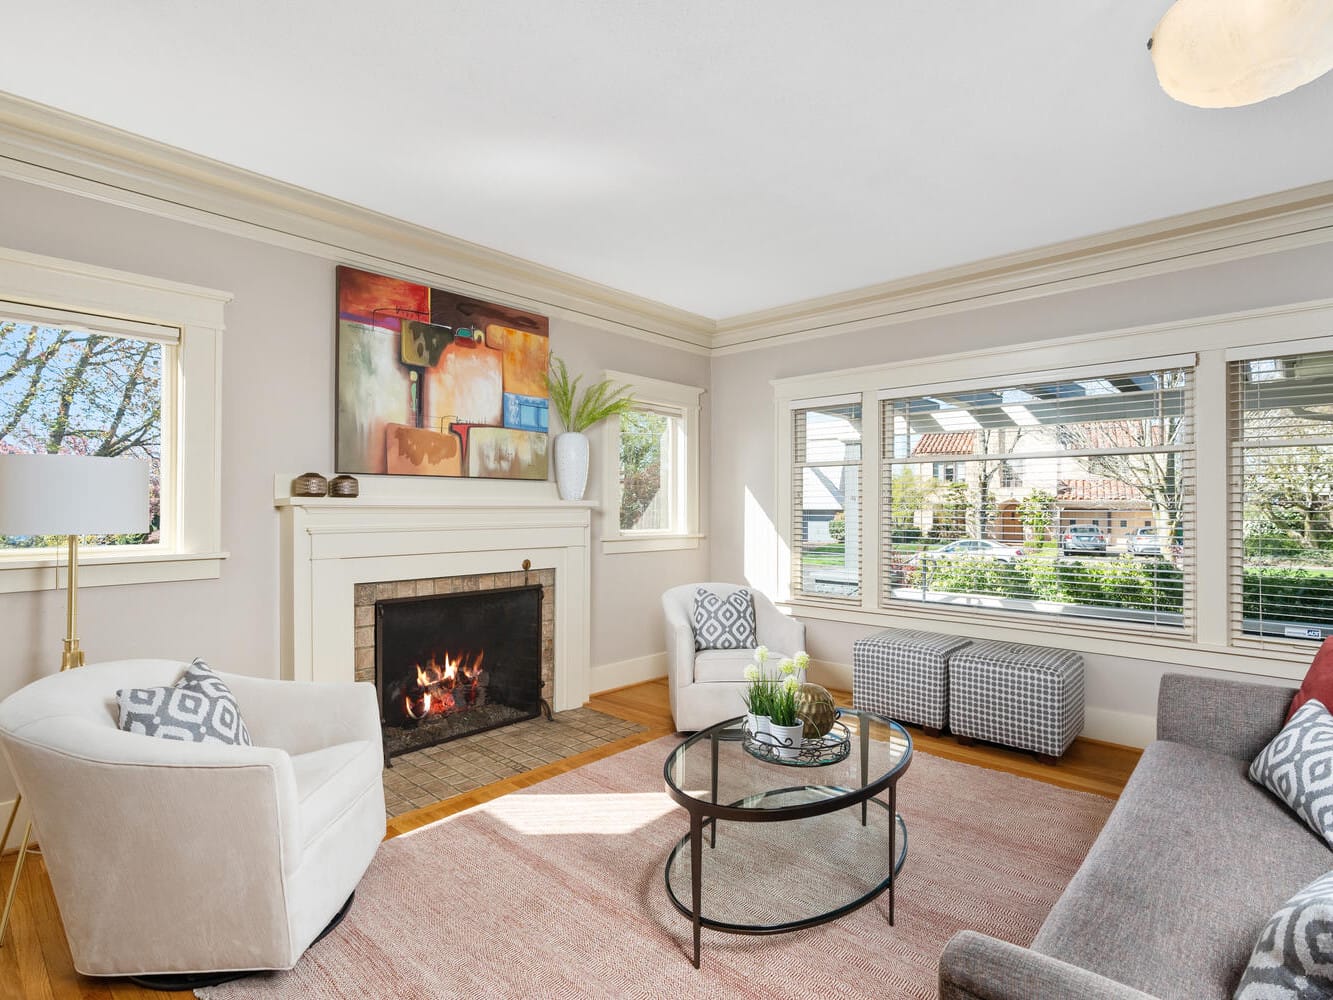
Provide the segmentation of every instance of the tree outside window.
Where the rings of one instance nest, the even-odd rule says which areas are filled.
[[[90,537],[83,541],[94,544],[150,544],[159,541],[161,526],[160,469],[161,465],[164,347],[156,342],[79,329],[0,319],[0,453],[63,454],[147,459],[150,464],[150,530],[143,534]],[[64,538],[0,536],[0,548],[35,548],[63,544]]]

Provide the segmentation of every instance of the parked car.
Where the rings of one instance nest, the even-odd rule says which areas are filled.
[[[1092,525],[1072,525],[1064,530],[1060,538],[1059,547],[1062,555],[1074,553],[1098,553],[1105,554],[1107,550],[1107,537],[1099,527]]]
[[[1129,536],[1126,544],[1129,553],[1135,555],[1150,555],[1163,556],[1171,550],[1171,542],[1166,533],[1152,527],[1145,527],[1137,530]]]
[[[907,560],[906,566],[917,566],[922,561],[946,560],[968,558],[991,559],[1008,564],[1022,557],[1023,549],[990,540],[962,539],[947,544],[939,548],[922,552]]]

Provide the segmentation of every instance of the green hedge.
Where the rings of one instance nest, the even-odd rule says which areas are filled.
[[[929,589],[941,592],[993,596],[1022,600],[1040,600],[1085,606],[1181,613],[1183,598],[1183,573],[1170,562],[1122,556],[1118,558],[1069,560],[1021,559],[1009,564],[983,559],[931,560],[926,563]],[[1246,618],[1260,618],[1260,600],[1269,606],[1266,619],[1333,623],[1333,574],[1294,568],[1265,567],[1245,571],[1243,605]],[[922,568],[910,565],[903,570],[902,586],[921,587]],[[1285,613],[1274,613],[1274,605],[1285,606]]]
[[[1243,613],[1246,618],[1263,618],[1273,621],[1292,621],[1322,623],[1333,623],[1333,576],[1326,572],[1274,567],[1246,570],[1243,594]],[[1285,609],[1280,612],[1274,610],[1279,604]],[[1261,605],[1267,607],[1261,616]]]
[[[974,594],[1024,600],[1040,600],[1085,606],[1180,612],[1182,603],[1182,573],[1168,561],[1124,557],[1115,559],[1083,560],[1020,559],[1008,564],[986,559],[930,560],[925,563],[929,589],[942,592]],[[904,586],[921,586],[921,568],[910,566],[904,573]]]

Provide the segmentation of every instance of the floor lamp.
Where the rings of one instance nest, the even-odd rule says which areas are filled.
[[[148,462],[133,459],[41,454],[36,455],[0,454],[0,536],[64,535],[68,551],[66,630],[60,670],[83,666],[84,660],[77,629],[78,589],[78,548],[80,535],[141,534],[149,528],[148,497],[149,493]],[[0,921],[0,945],[4,939],[31,838],[32,822],[27,822]],[[18,793],[0,841],[0,850],[7,844],[23,797]]]

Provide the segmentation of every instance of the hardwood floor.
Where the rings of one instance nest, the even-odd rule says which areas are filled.
[[[28,860],[8,936],[0,949],[0,1000],[145,1000],[168,997],[190,1000],[192,993],[157,993],[124,982],[85,978],[74,972],[59,916],[42,860],[38,855]],[[492,784],[395,818],[387,823],[387,836],[395,836],[500,796],[674,732],[665,680],[658,680],[596,695],[588,707],[648,726],[645,732]],[[910,730],[917,750],[958,761],[1013,773],[1069,788],[1113,797],[1118,795],[1138,760],[1140,750],[1080,738],[1056,767],[1039,763],[1029,754],[983,745],[963,747],[947,737],[933,738],[914,728]],[[15,858],[12,853],[0,860],[0,886],[7,887]],[[839,705],[851,703],[847,692],[834,692]]]

